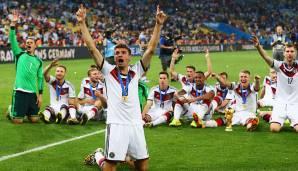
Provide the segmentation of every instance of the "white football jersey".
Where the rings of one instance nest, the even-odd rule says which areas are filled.
[[[274,69],[277,73],[277,86],[275,98],[275,101],[280,104],[298,104],[298,75],[297,73],[298,69],[298,65],[296,60],[293,66],[294,67],[289,68],[285,62],[281,61],[273,60],[273,67]]]
[[[177,75],[179,76],[177,76],[180,83],[181,83],[182,87],[190,85],[195,85],[195,82],[194,81],[190,81],[185,75],[179,74]]]
[[[234,91],[234,95],[235,99],[233,103],[235,111],[236,112],[244,111],[253,112],[253,113],[256,112],[257,108],[257,93],[254,89],[253,83],[252,85],[251,83],[247,89],[242,89],[242,87],[240,83],[232,83],[232,90]]]
[[[222,98],[222,100],[228,99],[229,100],[233,100],[234,98],[234,96],[233,91],[229,90],[226,86],[226,88],[222,88],[219,83],[216,83],[215,87],[214,91],[215,89],[215,96],[218,96]]]
[[[168,87],[167,90],[163,91],[160,90],[158,85],[152,88],[151,88],[150,92],[148,96],[148,100],[152,100],[153,102],[154,107],[159,107],[166,110],[173,110],[173,103],[174,95],[177,89],[171,86]],[[161,103],[162,101],[163,103],[163,104]]]
[[[185,86],[183,88],[184,91],[185,89],[186,93],[190,95],[190,97],[198,97],[203,95],[209,92],[214,92],[214,91],[213,87],[210,86],[205,84],[203,88],[201,89],[196,89],[195,86],[191,85]],[[208,104],[206,105],[210,106],[210,104],[212,100],[212,99],[210,100],[202,100],[197,102],[193,102],[195,103],[204,104]]]
[[[273,82],[271,78],[269,76],[265,76],[263,83],[263,87],[265,88],[265,94],[263,98],[266,99],[275,99],[276,90],[277,86],[277,82]]]
[[[58,85],[58,82],[55,77],[51,76],[49,82],[47,82],[50,92],[50,104],[52,105],[56,105],[60,104],[60,105],[64,104],[68,105],[68,99],[71,98],[75,98],[76,96],[74,87],[70,82],[65,80],[63,84],[62,85]]]
[[[120,82],[118,78],[118,70],[116,66],[112,65],[105,61],[103,63],[102,70],[101,70],[105,78],[106,87],[107,95],[107,124],[114,123],[130,125],[142,125],[142,119],[139,100],[138,95],[138,82],[144,72],[143,64],[139,60],[135,65],[129,66],[129,73],[130,81],[128,85],[128,94],[127,101],[122,98],[122,90]],[[126,80],[127,76],[121,75],[122,80],[124,85],[126,85]]]
[[[78,98],[81,99],[93,99],[94,91],[96,90],[100,91],[103,96],[105,96],[104,84],[103,83],[99,81],[95,87],[92,86],[91,83],[90,79],[83,79],[82,83],[81,84],[80,93],[79,91]]]

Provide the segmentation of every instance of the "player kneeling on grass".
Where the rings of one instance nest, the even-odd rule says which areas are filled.
[[[104,153],[102,148],[97,148],[94,152],[86,156],[84,160],[84,164],[87,165],[98,165],[99,168],[103,170],[104,168],[105,160]],[[126,155],[125,159],[126,160],[121,163],[129,165],[131,168],[135,168],[135,162],[136,160],[131,157],[132,156]]]
[[[234,91],[235,99],[233,103],[233,107],[235,111],[233,115],[232,121],[232,125],[246,125],[247,131],[254,131],[257,127],[259,123],[259,119],[256,117],[257,101],[257,93],[259,89],[260,83],[260,78],[259,76],[255,76],[255,81],[254,85],[250,83],[250,72],[247,70],[242,70],[239,74],[239,79],[240,83],[230,83],[227,79],[226,81],[220,77],[217,77],[217,80],[222,84],[226,85],[229,89]]]
[[[159,85],[152,88],[150,91],[147,102],[142,113],[143,120],[145,121],[145,125],[143,126],[150,127],[157,126],[157,125],[168,122],[170,121],[173,110],[173,105],[174,99],[176,92],[176,88],[169,86],[169,81],[168,83],[169,75],[167,72],[160,72],[159,75]]]
[[[62,120],[67,119],[67,123],[72,124],[77,124],[78,122],[76,116],[76,110],[75,106],[76,96],[74,87],[70,82],[65,80],[66,68],[66,67],[62,65],[58,65],[58,61],[59,60],[55,59],[44,69],[44,77],[49,87],[50,93],[50,105],[46,107],[44,111],[39,113],[41,120],[42,120],[46,123],[51,123],[53,122],[60,123]],[[55,77],[49,75],[49,71],[56,66]]]
[[[264,79],[263,83],[263,87],[260,94],[260,98],[258,101],[258,106],[261,107],[268,107],[272,108],[274,103],[275,96],[277,84],[277,75],[275,70],[271,69],[270,70],[269,76],[266,76]],[[260,111],[259,114],[266,122],[269,122],[271,117],[272,111]]]
[[[88,122],[87,121],[98,116],[97,118],[100,118],[99,114],[103,112],[99,109],[102,109],[104,105],[106,108],[106,98],[104,94],[104,85],[100,80],[100,71],[96,68],[90,68],[88,71],[88,75],[89,79],[85,79],[82,83],[80,92],[78,96],[78,101],[79,105],[78,110],[82,115],[81,118],[81,124],[84,125]]]
[[[231,105],[232,102],[234,98],[233,91],[229,90],[227,86],[223,84],[218,82],[215,86],[215,96],[212,101],[212,107],[211,112],[213,113],[215,112],[224,113],[225,109],[228,109]],[[228,76],[229,75],[225,72],[223,72],[218,75],[217,76],[214,72],[212,75],[212,77],[216,77],[214,78],[220,77],[225,81],[227,80]]]
[[[289,44],[285,46],[283,54],[284,54],[284,61],[279,61],[272,59],[260,45],[258,38],[256,36],[252,36],[252,41],[255,45],[258,51],[261,56],[269,66],[273,68],[277,73],[277,87],[276,92],[271,119],[270,120],[270,130],[273,132],[279,132],[283,126],[286,119],[290,119],[291,127],[293,127],[297,133],[298,131],[298,111],[297,113],[298,105],[298,88],[297,90],[298,84],[298,61],[295,60],[297,54],[297,50],[294,45]]]
[[[174,110],[174,118],[170,124],[168,125],[173,126],[179,126],[181,125],[180,118],[181,115],[185,115],[186,117],[190,119],[192,118],[193,120],[191,124],[192,127],[204,127],[208,124],[208,127],[215,127],[217,123],[213,120],[211,120],[212,116],[210,114],[210,105],[212,100],[214,96],[214,92],[213,88],[205,84],[206,79],[203,71],[197,71],[195,75],[195,85],[192,85],[184,86],[182,90],[178,92],[179,97],[175,105]],[[189,97],[185,97],[184,94],[189,94]]]

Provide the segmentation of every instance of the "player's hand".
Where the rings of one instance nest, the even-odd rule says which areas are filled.
[[[19,11],[17,10],[12,10],[12,18],[9,20],[11,20],[11,24],[9,25],[14,26],[15,26],[18,21],[20,17],[19,16]]]
[[[217,75],[218,77],[217,73],[211,73],[211,77],[217,79]]]
[[[252,35],[251,40],[251,41],[254,45],[256,47],[260,45],[259,39],[258,39],[256,35]]]
[[[256,75],[255,78],[256,81],[258,81],[262,78],[258,75]]]
[[[156,19],[156,23],[160,25],[164,25],[163,24],[166,20],[167,19],[167,15],[162,11],[160,9],[159,5],[157,6]]]
[[[89,104],[94,105],[95,101],[96,100],[90,99],[86,99],[86,103]]]
[[[180,53],[179,55],[179,49],[177,48],[173,51],[172,55],[172,59],[175,60],[179,57]]]
[[[95,90],[94,93],[96,97],[98,97],[102,96],[102,94],[99,90]]]
[[[205,57],[206,59],[210,57],[209,50],[207,47],[205,50]]]
[[[37,102],[36,103],[38,106],[39,109],[42,105],[42,95],[40,93],[37,98]]]
[[[81,4],[79,9],[76,13],[76,17],[78,22],[81,23],[85,22],[86,16],[86,8],[82,5],[84,4]]]
[[[58,66],[58,60],[60,59],[56,58],[50,63],[51,68],[52,67],[54,67]]]

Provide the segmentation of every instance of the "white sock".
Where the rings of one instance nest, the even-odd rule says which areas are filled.
[[[206,121],[205,122],[205,126],[208,127],[217,127],[217,122],[214,120],[208,120]]]
[[[51,115],[50,111],[46,110],[43,112],[43,113],[46,118],[49,119]]]
[[[70,107],[69,110],[70,118],[75,119],[76,117],[76,109],[72,107]]]
[[[179,104],[175,104],[174,111],[174,119],[175,119],[179,120],[182,112],[183,112],[183,109],[181,105]]]
[[[152,122],[153,126],[160,125],[158,124],[166,123],[167,119],[168,118],[164,115],[161,116]]]
[[[95,113],[92,109],[86,113],[88,117],[88,121],[89,120],[95,116]]]
[[[60,110],[61,116],[62,114],[62,119],[64,119],[66,115],[67,111],[65,108],[63,108]]]
[[[95,158],[96,164],[101,168],[103,168],[103,166],[105,158],[102,154],[103,153],[97,152],[96,152],[94,156]]]
[[[213,115],[214,111],[218,106],[218,105],[217,101],[213,100],[212,99],[211,105],[212,103],[212,113]]]

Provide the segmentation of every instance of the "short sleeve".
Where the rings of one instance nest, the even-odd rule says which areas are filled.
[[[57,79],[51,75],[50,76],[50,81],[49,79],[48,84],[51,84]]]
[[[149,95],[148,96],[147,100],[152,100],[153,102],[154,98],[154,90],[153,87],[150,91]]]
[[[274,59],[273,62],[272,68],[277,72],[279,72],[280,69],[279,69],[283,62],[282,61],[278,61]]]
[[[111,70],[115,68],[115,65],[112,65],[107,62],[108,61],[103,60],[103,65],[102,63],[101,71],[104,76],[107,76],[110,72]]]

